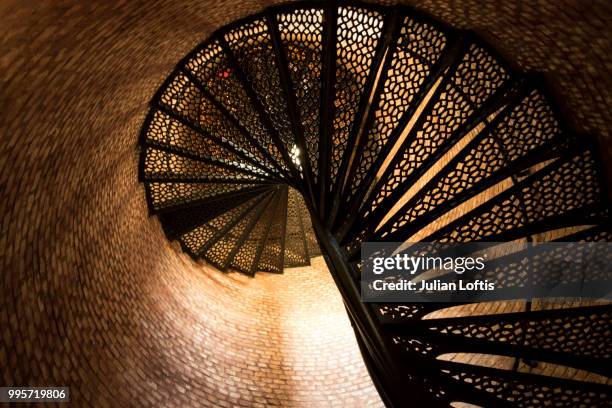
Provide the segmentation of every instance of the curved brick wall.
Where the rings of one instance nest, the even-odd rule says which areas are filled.
[[[136,181],[136,139],[150,97],[178,60],[216,27],[262,8],[267,2],[241,1],[210,1],[86,2],[72,1],[6,2],[0,5],[2,93],[0,99],[0,194],[0,232],[0,384],[5,385],[70,385],[75,406],[178,405],[230,406],[376,406],[380,404],[361,361],[341,302],[320,260],[314,267],[288,271],[285,276],[263,275],[250,279],[232,274],[227,276],[194,263],[166,242],[156,219],[147,217],[142,187]],[[468,1],[424,1],[419,6],[461,27],[473,28],[523,66],[545,72],[577,127],[597,134],[609,158],[610,70],[610,31],[608,2],[550,1],[535,7]]]

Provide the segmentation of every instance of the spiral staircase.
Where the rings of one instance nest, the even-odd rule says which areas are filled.
[[[151,213],[157,215],[169,239],[178,241],[185,252],[224,271],[282,273],[284,268],[308,265],[311,257],[323,255],[341,293],[367,366],[387,406],[545,406],[610,406],[609,377],[612,373],[612,306],[601,302],[520,303],[520,309],[485,310],[480,304],[416,303],[361,303],[359,294],[360,248],[362,242],[575,241],[612,241],[607,194],[596,147],[589,137],[569,130],[539,75],[520,73],[472,33],[456,30],[413,9],[347,2],[305,2],[275,7],[222,28],[183,59],[155,95],[142,130],[140,172]],[[458,358],[443,358],[454,353],[488,355],[513,360],[511,369]],[[524,275],[518,266],[501,285],[521,286]],[[575,369],[576,375],[555,375],[559,368]],[[512,255],[519,266],[522,253]]]

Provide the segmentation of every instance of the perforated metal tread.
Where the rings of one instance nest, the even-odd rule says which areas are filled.
[[[609,306],[565,307],[531,312],[531,302],[523,310],[479,315],[477,306],[469,316],[442,318],[440,314],[456,304],[365,304],[350,298],[342,284],[358,287],[360,273],[359,252],[363,241],[401,242],[419,240],[450,242],[522,240],[612,241],[608,196],[596,147],[590,137],[569,130],[539,75],[521,73],[472,33],[456,30],[413,9],[341,1],[295,3],[272,8],[221,28],[184,58],[155,95],[141,134],[140,179],[145,183],[150,210],[158,215],[168,238],[178,240],[186,252],[225,271],[281,273],[283,268],[309,265],[311,257],[323,254],[341,290],[366,361],[388,406],[403,406],[399,396],[406,386],[418,401],[435,407],[463,401],[483,406],[599,406],[610,400],[610,390],[596,375],[609,376],[612,364],[611,315]],[[479,353],[516,359],[512,370],[438,359],[449,353]],[[511,289],[523,285],[520,252],[512,261],[501,285]],[[550,365],[585,371],[581,381],[548,377]],[[369,316],[375,333],[365,333],[358,316]],[[348,271],[351,279],[342,283],[338,264]],[[529,374],[518,372],[524,362],[535,365]],[[393,356],[386,364],[378,353],[384,352]],[[385,377],[389,372],[399,373],[401,381]],[[319,246],[338,249],[336,254]]]

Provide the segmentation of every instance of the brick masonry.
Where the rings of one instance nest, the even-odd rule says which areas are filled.
[[[347,407],[380,406],[380,402],[364,368],[340,299],[320,259],[313,268],[290,269],[284,276],[262,275],[254,279],[218,272],[193,262],[166,241],[155,218],[148,218],[142,186],[136,182],[136,139],[151,96],[179,59],[216,28],[269,4],[265,1],[120,1],[112,2],[50,1],[8,1],[0,4],[2,92],[0,96],[0,212],[0,384],[5,385],[70,385],[74,406],[334,406]],[[611,64],[611,2],[552,1],[529,3],[468,0],[420,1],[417,6],[459,27],[475,30],[521,67],[545,73],[571,123],[579,130],[592,133],[600,140],[602,155],[610,159]]]

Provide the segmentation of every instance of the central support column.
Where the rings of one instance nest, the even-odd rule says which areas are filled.
[[[392,408],[405,407],[408,400],[415,407],[427,406],[431,407],[432,402],[425,389],[407,381],[406,374],[397,369],[402,365],[393,356],[390,346],[382,335],[382,326],[378,320],[372,307],[367,303],[361,301],[360,291],[358,279],[359,274],[355,266],[348,262],[347,254],[341,247],[336,239],[312,210],[311,217],[315,233],[324,258],[332,276],[341,294],[367,368],[386,406]]]

